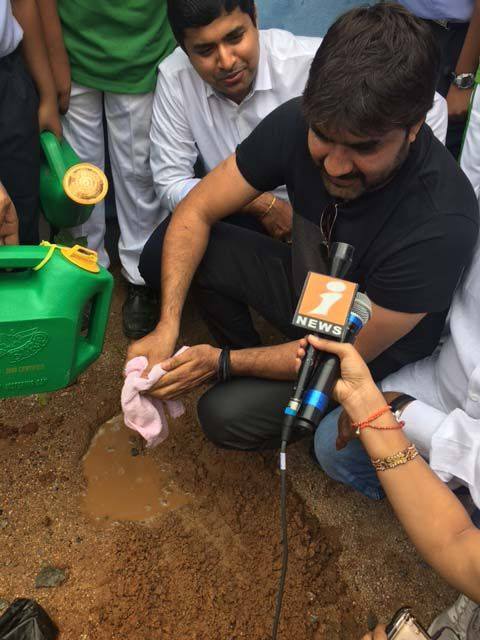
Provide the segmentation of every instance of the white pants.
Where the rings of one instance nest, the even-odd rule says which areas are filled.
[[[461,154],[460,161],[461,167],[473,185],[477,197],[480,201],[480,90],[478,85],[475,85],[475,89],[472,98],[470,113]]]
[[[152,112],[153,93],[134,95],[105,93],[73,83],[69,109],[63,120],[64,135],[82,161],[90,162],[103,169],[105,160],[103,125],[103,107],[106,116],[109,151],[115,191],[116,207],[120,230],[119,251],[123,274],[130,283],[145,284],[138,270],[139,257],[146,242],[160,221],[161,208],[155,194],[149,160],[149,135]],[[105,203],[97,205],[86,223],[72,230],[75,237],[88,236],[88,246],[98,252],[100,264],[109,267],[109,258],[104,245],[105,225]]]

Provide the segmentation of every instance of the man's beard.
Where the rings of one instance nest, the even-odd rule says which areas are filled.
[[[364,174],[360,172],[351,173],[334,179],[338,181],[346,180],[345,186],[332,183],[328,174],[322,164],[320,169],[323,183],[327,191],[332,197],[344,200],[353,200],[358,198],[365,193],[378,190],[390,182],[399,170],[407,158],[410,146],[407,135],[404,141],[396,156],[392,166],[376,177],[373,181],[369,182]]]

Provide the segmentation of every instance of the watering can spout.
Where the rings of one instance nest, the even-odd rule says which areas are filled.
[[[100,169],[89,163],[83,163],[65,139],[59,140],[53,133],[46,131],[40,135],[40,141],[43,154],[40,172],[40,202],[43,213],[48,222],[56,229],[70,228],[84,223],[90,216],[95,205],[104,199],[108,190],[108,182],[106,176]]]

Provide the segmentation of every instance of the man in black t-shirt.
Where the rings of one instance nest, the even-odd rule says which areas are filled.
[[[295,373],[296,342],[262,348],[248,309],[252,307],[289,337],[300,336],[290,323],[307,271],[325,271],[329,244],[335,240],[355,246],[354,262],[347,278],[358,283],[373,301],[373,318],[358,337],[357,346],[377,379],[431,353],[437,344],[454,290],[474,247],[478,232],[478,203],[467,179],[424,122],[435,91],[437,50],[429,30],[404,9],[395,5],[379,5],[352,10],[337,20],[327,34],[315,58],[303,99],[291,100],[268,116],[225,162],[207,176],[177,208],[167,233],[162,256],[162,313],[156,331],[131,346],[128,356],[146,355],[150,366],[161,362],[167,372],[152,394],[162,399],[174,397],[219,374],[223,383],[211,388],[199,402],[199,417],[205,433],[220,446],[247,450],[278,445],[283,405],[287,403]],[[218,221],[245,206],[258,195],[286,183],[294,211],[293,242],[291,246]],[[201,344],[172,359],[184,301],[192,280],[200,308],[222,350]]]

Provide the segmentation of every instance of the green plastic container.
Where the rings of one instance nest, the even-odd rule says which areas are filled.
[[[49,223],[57,229],[70,228],[84,223],[90,216],[96,203],[100,202],[105,197],[108,187],[108,183],[103,173],[92,165],[82,162],[69,144],[64,139],[58,140],[54,134],[46,131],[41,134],[40,139],[42,151],[42,159],[40,171],[40,201],[42,212]],[[75,167],[82,167],[84,171],[83,178],[84,186],[91,187],[92,194],[84,200],[66,193],[64,179],[68,171]]]
[[[77,246],[72,249],[48,246],[0,246],[0,398],[54,391],[70,384],[101,354],[108,318],[113,286],[113,279],[110,273],[97,265],[96,253]],[[87,329],[82,330],[84,311],[90,301],[92,305]],[[24,269],[18,272],[10,269]],[[44,265],[35,270],[44,261]]]

